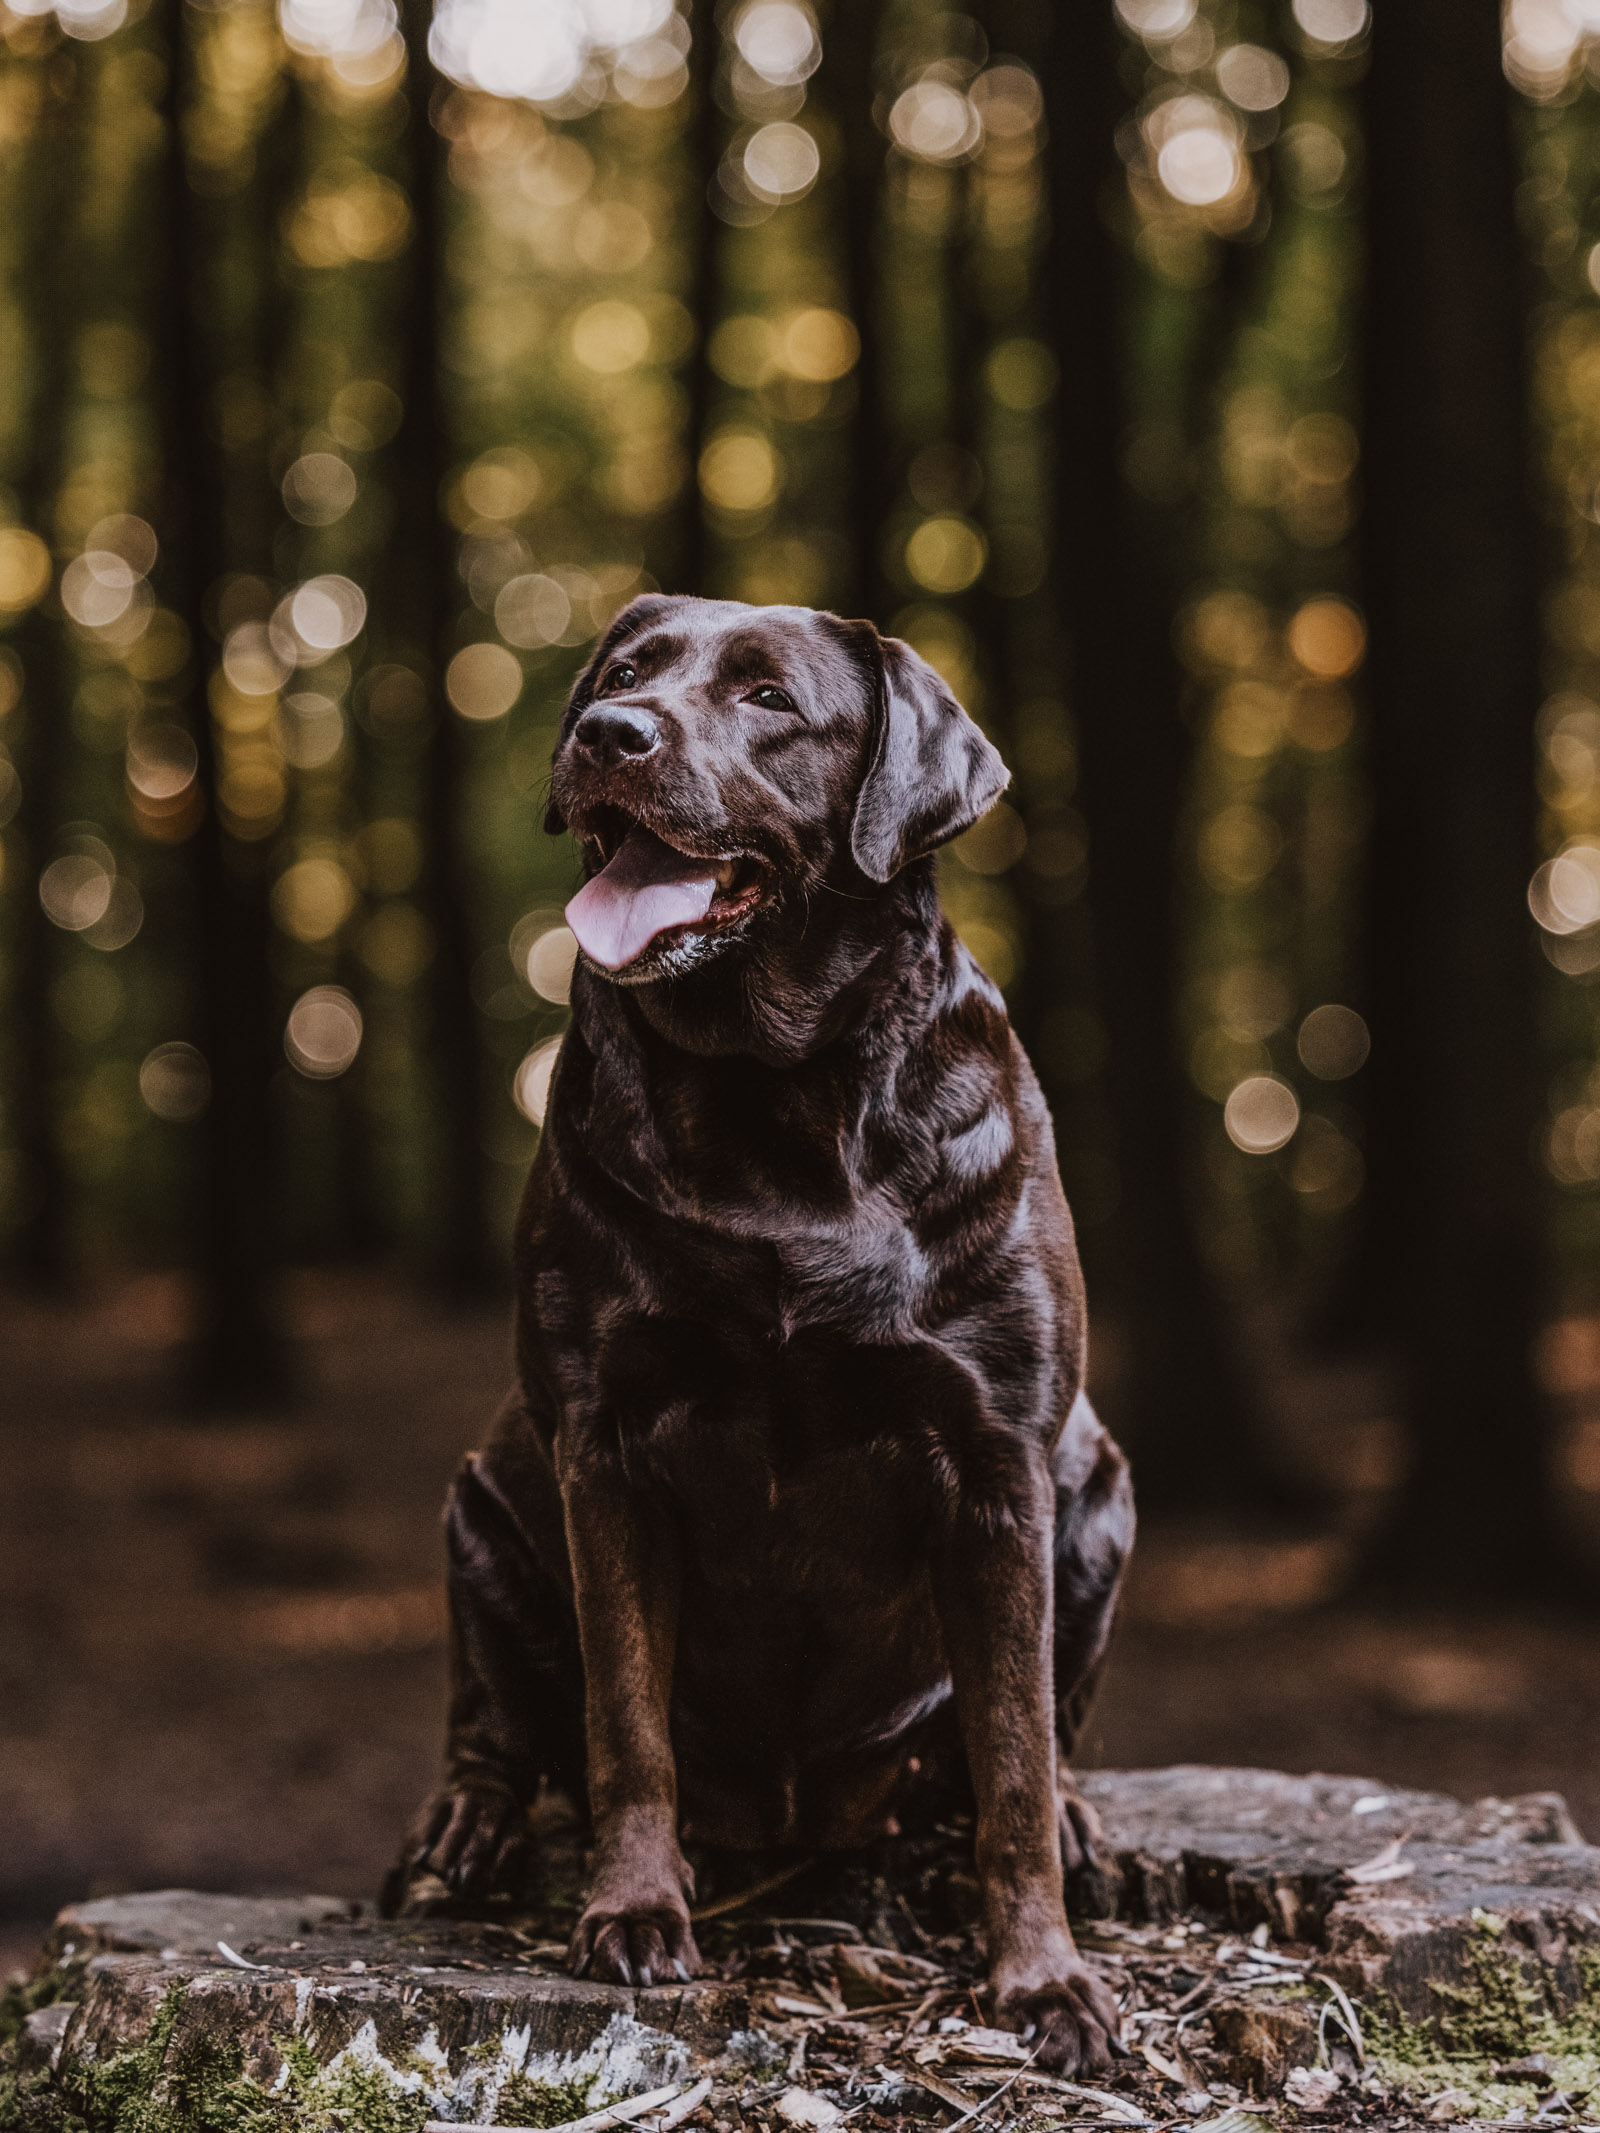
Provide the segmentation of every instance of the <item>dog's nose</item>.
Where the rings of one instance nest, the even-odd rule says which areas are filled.
[[[586,751],[603,762],[615,762],[626,757],[643,757],[654,751],[661,741],[659,729],[649,715],[641,709],[620,704],[593,705],[580,717],[575,729],[575,738]]]

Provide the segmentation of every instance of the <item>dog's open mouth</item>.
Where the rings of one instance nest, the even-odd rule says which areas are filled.
[[[747,914],[763,897],[764,868],[745,853],[699,854],[685,851],[636,819],[608,807],[585,821],[579,834],[601,866],[567,906],[566,917],[579,946],[594,963],[613,971],[629,966],[662,937],[719,930]]]

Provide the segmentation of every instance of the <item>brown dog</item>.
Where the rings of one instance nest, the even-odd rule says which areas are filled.
[[[977,1862],[997,2019],[1040,2034],[1042,2065],[1105,2068],[1118,2031],[1115,2002],[1074,1948],[1063,1907],[1063,1869],[1081,1858],[1093,1826],[1063,1767],[1105,1650],[1134,1518],[1125,1465],[1083,1397],[1083,1291],[1047,1113],[997,992],[939,914],[931,853],[986,810],[1007,782],[996,753],[925,662],[869,625],[796,609],[660,597],[637,600],[613,625],[572,696],[556,752],[547,827],[575,832],[591,876],[568,910],[584,956],[516,1237],[518,1390],[456,1483],[450,1510],[453,1689],[446,1784],[420,1815],[397,1876],[426,1868],[470,1898],[513,1875],[540,1777],[590,1803],[595,1881],[569,1953],[575,1972],[639,1983],[697,1969],[681,1837],[732,1847],[860,1845],[883,1835],[915,1759],[954,1710],[975,1796]]]

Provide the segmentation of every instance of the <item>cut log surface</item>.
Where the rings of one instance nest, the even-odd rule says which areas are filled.
[[[54,1961],[89,1955],[84,1998],[60,2039],[56,2060],[102,2060],[143,2041],[174,1985],[183,1993],[169,2048],[175,2055],[210,2039],[243,2047],[243,2072],[270,2089],[282,2071],[285,2041],[299,2038],[324,2065],[370,2067],[445,2115],[469,2120],[515,2074],[534,2086],[588,2089],[620,2097],[674,2080],[723,2049],[750,2017],[744,1989],[716,1982],[636,1990],[576,1980],[526,1954],[517,1933],[491,1924],[452,1920],[374,1921],[331,1898],[249,1899],[172,1889],[70,1906],[59,1915],[45,1948]]]
[[[170,1890],[73,1905],[59,1915],[39,1965],[62,1970],[62,1998],[27,2017],[23,2063],[68,2076],[144,2044],[160,2016],[170,2029],[164,2052],[225,2049],[241,2072],[270,2090],[314,2067],[379,2076],[444,2124],[552,2122],[710,2072],[719,2083],[782,2078],[797,1987],[746,1959],[739,1978],[634,1990],[570,1979],[556,1944],[534,1925],[421,1918],[382,1923],[331,1897],[251,1898]],[[1073,1903],[1089,1950],[1200,1947],[1162,1936],[1166,1921],[1202,1920],[1222,1966],[1195,2006],[1240,2083],[1264,2093],[1317,2055],[1317,2011],[1333,1992],[1428,2024],[1447,1992],[1481,1968],[1486,1936],[1555,2014],[1579,2004],[1600,1951],[1600,1849],[1584,1843],[1556,1794],[1466,1804],[1352,1778],[1182,1767],[1085,1775],[1081,1785],[1105,1826],[1100,1866],[1076,1879]],[[898,1906],[920,1951],[895,1957],[886,1930],[852,1926],[843,1886],[761,1896],[754,1865],[747,1925],[766,1916],[839,1942],[811,1964],[807,1994],[849,1985],[878,1955],[901,1966],[876,1995],[933,2011],[944,1983],[980,1977],[960,1937],[931,1938],[893,1887],[875,1881],[876,1901]],[[825,2016],[843,2039],[879,2014],[870,2063],[910,2019],[870,1998],[848,2012],[837,1991]],[[879,2074],[896,2093],[961,2044],[922,2021],[915,2070]],[[908,1890],[938,1932],[936,1885],[926,1877]],[[964,1981],[949,2004],[972,2016]]]
[[[1264,1924],[1273,1936],[1325,1949],[1325,1971],[1353,1995],[1381,1991],[1409,2016],[1425,2021],[1438,2010],[1436,1986],[1461,1982],[1489,1922],[1505,1953],[1531,1966],[1556,2004],[1575,2004],[1583,1991],[1577,1949],[1600,1941],[1600,1849],[1584,1842],[1559,1794],[1537,1793],[1471,1803],[1343,1777],[1178,1765],[1161,1771],[1088,1773],[1080,1783],[1105,1825],[1107,1862],[1084,1882],[1079,1902],[1092,1916],[1158,1919],[1194,1911],[1222,1915],[1243,1931]]]

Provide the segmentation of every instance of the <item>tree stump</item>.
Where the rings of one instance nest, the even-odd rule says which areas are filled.
[[[243,1898],[174,1890],[77,1904],[60,1913],[21,2001],[21,2031],[0,2071],[25,2125],[54,2126],[52,2097],[93,2125],[121,2123],[106,2097],[154,2098],[174,2127],[359,2125],[368,2133],[411,2133],[426,2122],[547,2127],[644,2091],[710,2076],[712,2109],[737,2119],[744,2104],[800,2124],[867,2099],[878,2112],[953,2110],[959,2082],[1017,2074],[1016,2106],[1039,2085],[1019,2043],[982,2026],[970,1987],[981,1989],[981,1955],[959,1917],[971,1857],[949,1830],[869,1863],[822,1861],[774,1895],[720,1907],[744,1938],[723,1941],[725,1977],[638,1991],[574,1980],[561,1967],[561,1944],[537,1918],[376,1920],[336,1898]],[[1359,2032],[1429,2038],[1429,2052],[1508,2058],[1562,2037],[1600,1990],[1600,1850],[1584,1843],[1555,1794],[1463,1803],[1350,1778],[1182,1767],[1087,1775],[1082,1786],[1105,1825],[1101,1861],[1073,1890],[1081,1935],[1124,1983],[1134,2070],[1117,2074],[1115,2103],[1161,2082],[1268,2094],[1316,2063],[1367,2081]]]

